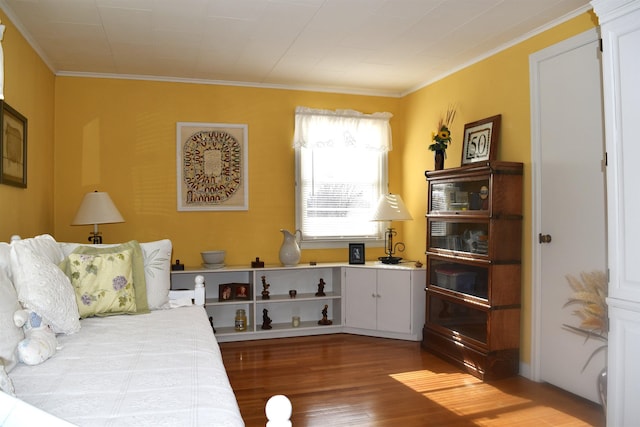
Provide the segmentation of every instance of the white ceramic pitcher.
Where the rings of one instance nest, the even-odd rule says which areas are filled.
[[[279,258],[282,264],[288,267],[297,265],[300,260],[301,256],[301,252],[296,238],[300,230],[295,230],[295,235],[284,229],[279,230],[284,234],[284,238],[282,245],[279,252]]]

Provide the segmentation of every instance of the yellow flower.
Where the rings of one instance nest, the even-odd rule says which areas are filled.
[[[450,137],[450,132],[447,130],[441,130],[438,135],[440,139],[445,140],[449,139]]]
[[[433,151],[443,151],[447,149],[448,145],[452,143],[451,133],[450,132],[449,127],[453,121],[455,116],[455,106],[451,105],[448,108],[445,116],[441,118],[437,128],[438,130],[432,133],[431,139],[433,142],[427,147]]]

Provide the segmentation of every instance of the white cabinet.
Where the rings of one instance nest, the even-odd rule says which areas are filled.
[[[640,357],[640,265],[640,245],[640,223],[637,212],[640,207],[640,193],[637,189],[637,183],[640,179],[640,170],[637,166],[637,160],[640,155],[640,123],[637,118],[640,111],[640,57],[637,50],[640,45],[640,0],[592,0],[592,4],[600,22],[603,45],[603,85],[606,147],[608,164],[607,171],[608,243],[609,291],[608,301],[610,324],[608,356],[608,384],[607,425],[616,426],[637,425],[640,415],[640,407],[637,403],[637,398],[640,393],[640,369],[637,361]]]
[[[312,335],[347,332],[401,339],[420,340],[421,326],[424,322],[424,297],[425,269],[397,266],[384,267],[377,263],[353,267],[343,263],[288,267],[244,268],[226,267],[214,270],[192,269],[171,272],[171,289],[192,289],[196,275],[204,275],[206,292],[206,310],[212,321],[219,342]],[[229,299],[221,298],[221,287],[226,285],[237,288],[244,285],[251,291],[246,298],[239,299],[232,293]],[[240,332],[235,330],[235,316],[238,309],[244,310],[247,317],[247,330]],[[262,329],[264,311],[271,321],[269,329]],[[262,299],[263,277],[268,287],[268,299]],[[330,325],[317,323],[322,319],[325,306]],[[349,292],[351,304],[346,302],[345,290]],[[348,326],[344,323],[345,317],[354,322]],[[323,295],[317,296],[321,280]],[[347,314],[347,310],[352,310],[353,316]],[[300,319],[294,325],[293,317]],[[295,297],[289,295],[295,289]]]
[[[421,339],[421,328],[424,322],[424,309],[423,304],[424,298],[425,270],[399,266],[369,267],[344,267],[344,276],[345,332],[393,338],[408,339],[417,341]]]

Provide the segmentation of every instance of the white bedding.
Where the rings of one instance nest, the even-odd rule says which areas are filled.
[[[193,306],[155,311],[141,315],[123,315],[104,318],[90,318],[82,320],[80,331],[74,335],[57,337],[63,347],[52,358],[37,366],[18,365],[10,374],[14,384],[17,397],[36,407],[77,425],[88,426],[244,426],[234,394],[225,371],[218,345],[212,332],[203,307]]]

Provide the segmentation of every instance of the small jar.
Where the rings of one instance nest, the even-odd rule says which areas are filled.
[[[239,332],[246,331],[247,327],[247,319],[246,314],[244,309],[239,309],[236,311],[235,322],[235,330]]]

